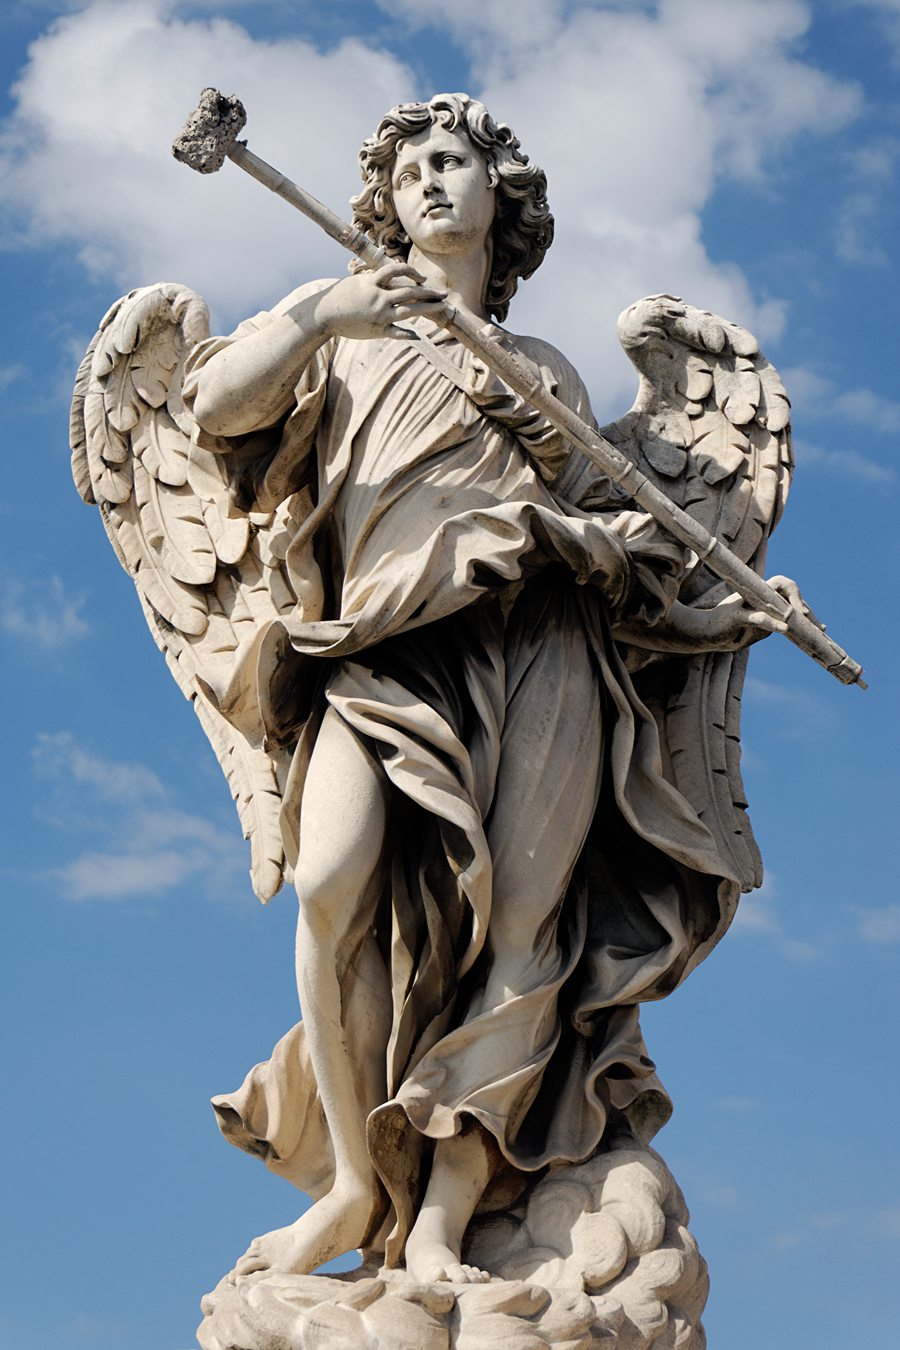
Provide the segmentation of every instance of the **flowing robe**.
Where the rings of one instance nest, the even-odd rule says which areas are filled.
[[[667,995],[716,942],[732,914],[738,888],[696,812],[662,776],[657,727],[636,695],[610,632],[611,619],[653,624],[676,596],[684,555],[645,513],[624,508],[607,481],[454,341],[438,330],[432,336],[462,373],[463,390],[425,359],[412,340],[328,341],[311,360],[287,405],[270,409],[258,440],[238,441],[257,505],[308,484],[314,504],[299,525],[286,557],[299,601],[295,613],[269,625],[230,687],[216,691],[222,710],[256,734],[296,748],[282,812],[287,851],[294,860],[305,773],[324,708],[333,707],[379,762],[393,790],[388,876],[374,927],[392,996],[392,1025],[385,1053],[388,1099],[367,1122],[370,1155],[396,1212],[389,1258],[397,1259],[415,1213],[430,1146],[474,1117],[494,1136],[508,1177],[520,1179],[555,1161],[586,1159],[600,1147],[612,1118],[650,1138],[671,1110],[639,1031],[637,1004]],[[224,1133],[316,1198],[329,1186],[333,1159],[300,1024],[234,1095],[214,1099]],[[534,932],[527,977],[505,999],[484,1005],[492,955],[491,918],[502,904]],[[584,387],[573,368],[551,346],[492,329],[492,336],[535,366],[549,388],[588,421],[591,416]],[[184,398],[190,407],[209,356],[271,321],[262,313],[228,338],[201,344],[190,360]]]

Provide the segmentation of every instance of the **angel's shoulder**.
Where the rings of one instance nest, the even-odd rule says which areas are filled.
[[[336,284],[337,278],[322,278],[304,283],[292,291],[275,305],[270,312],[274,314],[282,314],[289,310],[299,303],[316,295]]]
[[[267,309],[263,309],[243,320],[230,336],[234,338],[242,337],[261,330],[270,324],[275,319],[283,315],[300,303],[322,292],[335,284],[335,278],[324,278],[303,283]]]
[[[524,357],[540,370],[548,387],[561,401],[574,408],[589,406],[585,384],[575,366],[561,351],[548,341],[534,336],[507,333],[506,336],[516,353]]]

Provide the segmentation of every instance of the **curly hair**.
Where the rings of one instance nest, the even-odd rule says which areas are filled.
[[[398,145],[436,124],[451,130],[462,127],[474,148],[483,156],[496,182],[496,206],[492,232],[492,259],[485,300],[488,311],[501,323],[506,317],[520,278],[527,278],[536,271],[553,239],[554,222],[547,203],[545,173],[529,163],[510,127],[494,122],[484,105],[462,93],[437,95],[429,101],[400,104],[385,115],[373,136],[364,141],[359,154],[364,189],[351,201],[354,222],[392,257],[406,259],[411,243],[401,225],[393,203],[391,178]]]

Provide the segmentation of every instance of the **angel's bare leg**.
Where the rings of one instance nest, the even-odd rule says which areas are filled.
[[[385,1099],[385,1049],[389,1033],[390,997],[384,970],[370,930],[380,890],[388,790],[381,770],[360,741],[332,708],[328,709],[314,749],[304,789],[296,883],[300,903],[297,938],[297,978],[310,1055],[335,1154],[336,1173],[333,1188],[295,1223],[256,1239],[234,1269],[237,1275],[265,1268],[305,1272],[342,1253],[361,1245],[381,1203],[378,1184],[368,1156],[365,1131],[367,1115]]]
[[[460,1255],[465,1231],[488,1181],[496,1159],[496,1146],[479,1124],[473,1120],[461,1134],[437,1142],[426,1194],[406,1245],[405,1259],[408,1272],[420,1283],[443,1281],[458,1283],[477,1283],[490,1279],[488,1273],[461,1262]]]
[[[489,973],[484,989],[466,1013],[469,1021],[533,991],[554,978],[561,958],[557,946],[555,914],[595,812],[602,761],[602,738],[594,668],[578,626],[555,635],[545,624],[526,624],[526,640],[510,653],[508,681],[515,693],[507,711],[500,767],[488,830],[493,866],[493,892],[489,934]],[[462,1240],[491,1172],[497,1146],[473,1120],[460,1136],[437,1141],[426,1195],[406,1245],[406,1266],[418,1279],[472,1282],[486,1276],[460,1262]],[[556,1001],[549,1001],[534,1021],[531,1044],[523,1043],[521,1024],[509,1024],[508,1032],[486,1028],[480,1051],[488,1063],[522,1065],[552,1034],[557,1015]],[[504,1047],[503,1035],[511,1036],[511,1049]]]

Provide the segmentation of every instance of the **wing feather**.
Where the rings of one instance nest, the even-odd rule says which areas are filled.
[[[134,390],[146,404],[154,408],[161,408],[166,401],[173,373],[178,363],[178,351],[173,333],[157,332],[152,350],[143,360],[136,358],[131,365],[131,379]]]
[[[737,325],[664,295],[645,298],[624,312],[619,321],[619,338],[641,377],[633,409],[604,432],[633,459],[650,479],[756,571],[762,570],[768,538],[783,510],[792,471],[789,400],[778,373],[763,356],[753,335]],[[661,734],[665,772],[690,801],[714,835],[721,853],[748,890],[762,881],[760,856],[750,825],[740,767],[740,705],[748,653],[711,652],[687,657],[642,654],[634,660],[636,688],[655,715]],[[690,558],[679,597],[682,603],[707,606],[723,598],[728,589],[695,557]]]
[[[202,501],[203,520],[219,562],[228,565],[236,565],[246,553],[250,536],[250,522],[246,517],[228,515],[230,502],[221,499],[217,501]]]
[[[114,320],[99,342],[95,352],[93,372],[100,384],[105,414],[111,427],[120,433],[127,433],[135,427],[141,415],[143,402],[134,386],[129,362],[121,360],[123,354],[116,343],[117,324]]]
[[[282,800],[273,764],[267,755],[249,746],[246,741],[236,737],[232,740],[226,771],[244,831],[244,837],[258,843],[252,851],[251,877],[256,895],[267,900],[277,891],[281,884],[284,861],[280,819]]]
[[[216,569],[216,553],[203,518],[202,505],[187,486],[172,488],[163,485],[146,470],[139,458],[134,459],[135,492],[144,537],[158,559],[161,566],[174,580],[201,587],[213,581]]]
[[[187,483],[188,455],[184,435],[166,409],[160,404],[152,407],[135,429],[132,439],[132,447],[135,455],[139,457],[144,467],[152,476],[168,486],[179,487]]]
[[[196,444],[195,427],[182,399],[183,363],[190,348],[208,335],[208,317],[203,299],[184,287],[162,284],[129,293],[110,308],[78,369],[71,413],[72,470],[82,499],[98,506],[116,556],[134,581],[149,628],[183,694],[190,700],[222,766],[252,851],[251,877],[256,894],[266,902],[281,887],[285,866],[280,820],[281,790],[290,762],[290,751],[257,749],[220,709],[211,690],[227,685],[242,644],[252,640],[263,624],[295,605],[285,563],[290,502],[273,515],[247,515],[234,507],[227,468],[222,458]]]
[[[97,499],[120,503],[127,501],[131,493],[133,481],[131,464],[128,458],[128,443],[118,430],[110,425],[106,416],[102,394],[90,388],[85,395],[83,405],[84,431],[92,489]]]
[[[88,348],[77,371],[70,414],[70,440],[72,473],[76,488],[85,504],[96,505],[96,500],[92,486],[84,409],[85,398],[90,382],[95,338]]]

